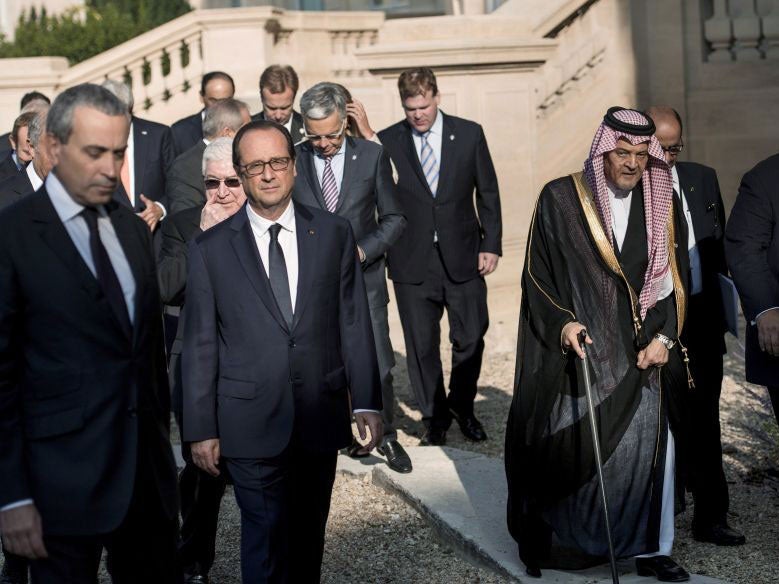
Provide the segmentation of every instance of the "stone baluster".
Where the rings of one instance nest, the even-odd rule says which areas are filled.
[[[766,59],[771,59],[775,60],[779,59],[779,0],[771,0],[771,8],[762,19],[763,41],[763,49]]]
[[[733,16],[734,55],[737,61],[748,61],[759,60],[762,56],[758,48],[761,36],[761,32],[760,19],[755,10],[755,0],[740,0],[738,12],[732,11]],[[736,4],[736,0],[731,0],[731,9]]]
[[[726,0],[714,0],[713,6],[714,10],[713,15],[704,22],[704,36],[709,45],[711,53],[708,56],[708,61],[713,62],[724,62],[732,60],[731,47],[733,37],[732,22],[728,12],[727,4]]]

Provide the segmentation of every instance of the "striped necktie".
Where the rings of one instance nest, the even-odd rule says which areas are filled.
[[[324,157],[325,164],[322,179],[322,190],[325,203],[327,210],[334,213],[338,202],[338,198],[339,194],[337,185],[333,170],[331,165],[332,157]]]
[[[421,163],[423,171],[433,197],[436,197],[439,175],[439,167],[432,147],[428,141],[430,130],[420,134],[421,142]]]

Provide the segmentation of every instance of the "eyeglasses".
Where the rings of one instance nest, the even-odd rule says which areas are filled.
[[[668,152],[674,155],[677,155],[683,151],[684,145],[682,144],[677,144],[667,147],[663,147],[663,152]]]
[[[205,188],[208,190],[213,190],[218,189],[221,183],[224,183],[226,187],[231,188],[238,188],[241,184],[239,177],[228,177],[223,179],[211,178],[207,178],[204,180]]]
[[[346,120],[344,120],[342,124],[341,128],[338,132],[324,135],[305,134],[306,139],[312,142],[320,142],[324,140],[333,141],[337,140],[344,134],[346,127]]]
[[[291,161],[291,157],[286,157],[282,158],[274,158],[268,161],[255,161],[243,166],[239,167],[244,175],[251,177],[259,175],[264,172],[266,165],[269,165],[272,170],[278,172],[283,171],[287,169]]]

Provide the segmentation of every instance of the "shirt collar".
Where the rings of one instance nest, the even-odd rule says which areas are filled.
[[[680,183],[677,168],[675,164],[671,169],[672,176],[674,189],[679,193],[680,191]]]
[[[38,175],[34,168],[34,164],[31,162],[26,169],[26,173],[32,185],[34,191],[36,191],[43,185],[43,181]]]
[[[47,177],[45,184],[51,201],[61,221],[65,223],[77,216],[86,208],[77,202],[72,198],[53,170]],[[99,206],[98,211],[102,217],[106,214],[103,206]]]
[[[281,225],[283,229],[293,233],[295,232],[295,220],[294,205],[290,199],[287,207],[279,218],[274,221],[262,217],[252,209],[250,204],[246,204],[247,213],[250,223],[254,229],[258,231],[260,236],[264,236],[267,231],[273,224],[277,223]]]

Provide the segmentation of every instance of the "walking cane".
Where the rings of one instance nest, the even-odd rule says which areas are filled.
[[[611,525],[609,517],[607,499],[603,475],[603,470],[599,439],[599,434],[595,417],[595,410],[592,393],[589,368],[589,361],[585,341],[587,334],[584,328],[578,335],[578,342],[585,356],[582,362],[583,379],[584,383],[590,422],[597,474],[604,516],[613,584],[619,584],[619,580],[611,530]]]

